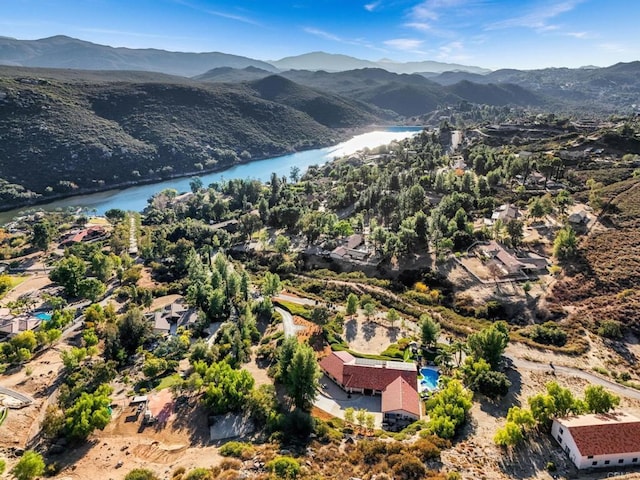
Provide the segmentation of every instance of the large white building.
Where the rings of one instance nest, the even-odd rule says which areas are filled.
[[[567,417],[554,419],[551,432],[554,438],[560,445],[578,469],[593,468],[605,468],[640,465],[640,418],[624,413],[609,413],[607,414],[593,414]]]

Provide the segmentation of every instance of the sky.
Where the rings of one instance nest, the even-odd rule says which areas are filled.
[[[314,51],[344,54],[370,60],[389,59],[402,62],[429,60],[479,66],[492,69],[505,68],[529,69],[551,67],[607,66],[620,62],[640,60],[640,0],[247,0],[0,0],[0,35],[23,39],[35,39],[62,34],[102,44],[135,48],[157,48],[175,51],[219,51],[264,60],[273,60]]]

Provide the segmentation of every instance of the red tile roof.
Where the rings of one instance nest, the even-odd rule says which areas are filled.
[[[378,390],[382,392],[388,385],[399,377],[403,378],[411,384],[417,385],[417,372],[415,365],[402,362],[388,362],[357,359],[346,351],[333,352],[320,361],[320,367],[340,383],[345,388]]]
[[[344,384],[343,372],[344,364],[356,360],[350,353],[342,351],[336,351],[323,358],[320,362],[320,367],[336,379],[339,383]]]
[[[630,415],[622,414],[601,414],[599,415],[587,415],[579,417],[573,421],[569,419],[558,419],[560,424],[567,427],[576,444],[581,456],[590,456],[620,454],[626,454],[640,452],[640,420]]]
[[[382,395],[382,412],[404,411],[413,414],[419,418],[421,415],[420,402],[417,390],[408,382],[403,377],[399,377],[389,384],[384,391]]]

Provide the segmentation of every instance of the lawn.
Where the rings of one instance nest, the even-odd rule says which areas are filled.
[[[182,381],[182,377],[177,373],[172,374],[161,379],[159,383],[155,389],[159,391],[165,389],[170,388],[174,385]]]

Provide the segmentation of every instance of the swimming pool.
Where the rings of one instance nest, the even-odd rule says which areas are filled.
[[[39,312],[33,315],[35,316],[35,317],[43,321],[47,321],[51,320],[51,314],[46,312]]]
[[[420,369],[420,373],[422,377],[419,381],[420,391],[432,391],[436,389],[438,385],[439,376],[440,376],[439,372],[437,369],[429,367],[424,367]]]

